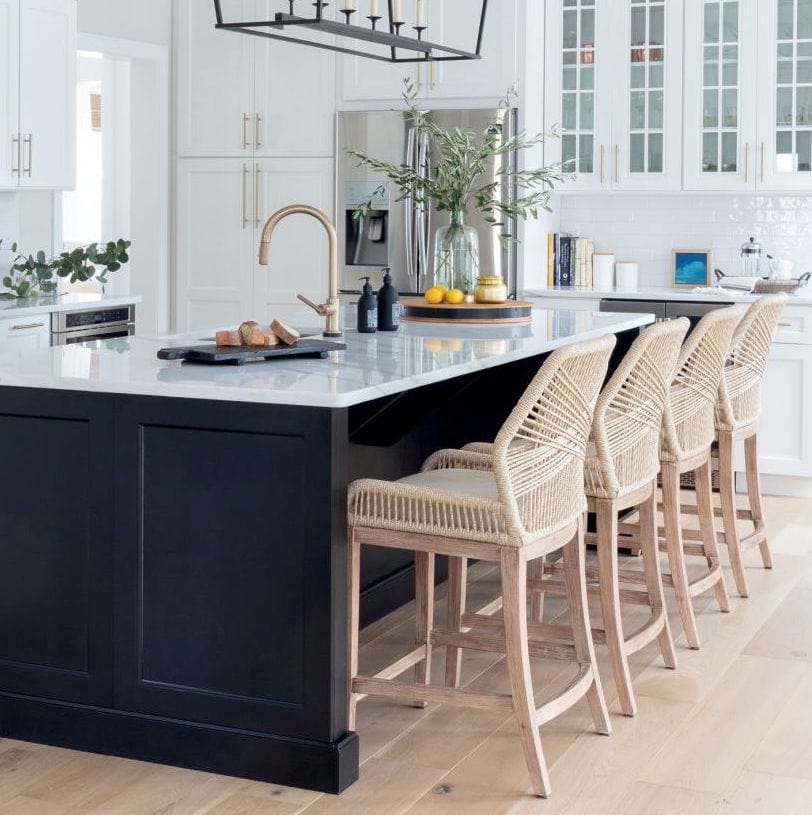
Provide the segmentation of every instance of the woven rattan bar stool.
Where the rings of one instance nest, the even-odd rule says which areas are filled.
[[[628,352],[599,397],[595,412],[590,450],[585,463],[585,479],[589,511],[596,514],[596,533],[586,537],[597,545],[598,569],[587,569],[587,577],[599,583],[589,591],[599,594],[605,629],[592,631],[595,642],[606,644],[610,653],[620,706],[624,715],[633,716],[637,710],[627,658],[656,639],[667,667],[676,669],[676,657],[669,627],[660,568],[656,520],[660,441],[664,414],[682,345],[689,327],[686,318],[655,325],[643,331]],[[642,552],[643,570],[620,570],[618,564],[618,514],[638,507],[640,518],[638,542]],[[621,603],[650,606],[651,618],[629,636],[625,636],[621,610]],[[551,579],[531,580],[528,587],[532,593],[561,593],[560,582]],[[620,589],[621,583],[643,584],[645,589]],[[558,563],[545,567],[551,575],[561,571]]]
[[[722,379],[715,415],[719,473],[721,513],[725,531],[718,536],[721,542],[727,544],[730,561],[738,593],[742,597],[748,597],[749,591],[742,556],[746,550],[759,545],[764,568],[772,568],[771,552],[766,536],[758,460],[758,429],[762,397],[762,384],[778,322],[787,300],[785,293],[761,298],[751,305],[735,332]],[[750,510],[736,510],[735,447],[740,442],[744,443],[746,480]],[[736,520],[744,520],[753,524],[753,532],[740,538]]]
[[[691,598],[713,588],[721,610],[729,612],[729,601],[718,549],[714,522],[711,483],[711,454],[715,434],[714,415],[723,369],[733,334],[742,314],[737,307],[713,310],[699,322],[684,344],[678,363],[676,376],[671,386],[665,413],[660,453],[664,526],[660,531],[660,548],[667,552],[670,572],[663,575],[663,584],[673,587],[688,645],[692,650],[701,647]],[[700,533],[698,542],[686,542],[683,532],[683,511],[680,476],[690,472],[694,473]],[[686,555],[703,557],[709,570],[691,583],[688,577]],[[620,532],[636,540],[640,534],[640,524],[620,524]]]
[[[460,451],[441,451],[429,459],[421,473],[395,482],[360,480],[350,486],[348,501],[349,535],[349,729],[354,730],[356,705],[365,695],[382,696],[414,703],[435,702],[499,710],[516,715],[534,791],[545,798],[551,791],[538,728],[586,696],[597,731],[609,734],[610,725],[595,660],[586,599],[583,522],[586,501],[583,486],[583,466],[595,402],[616,340],[609,337],[562,348],[550,355],[499,432],[492,456]],[[360,553],[364,545],[412,550],[417,556],[416,649],[373,677],[358,673]],[[438,553],[454,559],[471,558],[500,563],[503,619],[482,615],[466,615],[464,633],[458,622],[443,631],[433,625],[433,561]],[[541,641],[545,632],[527,622],[527,563],[563,548],[573,645]],[[497,694],[457,688],[429,686],[432,646],[473,649],[505,653],[511,681],[512,694]],[[578,666],[576,675],[564,692],[537,708],[530,673],[530,655],[574,661]],[[415,665],[414,683],[395,679]]]

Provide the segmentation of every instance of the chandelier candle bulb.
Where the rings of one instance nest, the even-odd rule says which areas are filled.
[[[349,12],[355,12],[355,0],[345,0],[343,8],[340,10],[344,13]]]
[[[401,24],[404,22],[403,17],[402,0],[393,0],[393,15],[392,24]]]
[[[378,18],[379,16],[378,0],[370,0],[370,9],[369,18]]]
[[[426,27],[425,0],[416,0],[416,27]]]

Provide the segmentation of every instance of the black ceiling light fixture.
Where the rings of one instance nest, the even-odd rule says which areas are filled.
[[[223,18],[222,0],[214,0],[217,28],[262,37],[281,40],[392,63],[411,63],[427,61],[455,61],[480,59],[483,34],[488,0],[481,0],[481,4],[471,1],[472,15],[478,15],[478,26],[475,50],[467,51],[431,41],[427,31],[426,5],[431,0],[338,0],[338,12],[344,16],[344,20],[331,19],[325,16],[325,10],[330,4],[321,0],[285,0],[289,5],[289,13],[277,12],[271,21],[229,21]],[[357,25],[352,22],[360,4],[368,7],[368,25]],[[311,31],[337,38],[335,43],[322,40],[307,39],[305,35]],[[383,46],[388,50],[384,52],[363,51],[358,43],[366,43]],[[297,7],[312,5],[315,10],[313,18],[297,14]],[[408,21],[403,9],[406,4],[413,5],[414,15]],[[346,48],[338,43],[352,41]]]

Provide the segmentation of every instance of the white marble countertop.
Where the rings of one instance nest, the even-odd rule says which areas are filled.
[[[88,293],[84,294],[51,295],[34,298],[21,298],[8,299],[0,298],[0,319],[11,319],[36,315],[72,311],[80,311],[100,307],[113,307],[136,304],[142,301],[141,296],[122,296],[118,297]]]
[[[351,330],[345,333],[346,351],[332,352],[327,359],[282,359],[236,367],[158,361],[156,353],[163,346],[189,344],[189,336],[151,340],[128,338],[30,351],[0,353],[0,387],[4,386],[334,408],[342,408],[548,352],[570,343],[639,327],[653,322],[653,315],[620,314],[534,309],[532,323],[526,326],[484,327],[404,324],[398,332],[363,335]]]
[[[695,292],[690,289],[678,289],[663,287],[652,287],[640,286],[637,290],[631,291],[614,287],[602,290],[570,287],[559,287],[552,289],[527,290],[521,295],[530,300],[537,298],[573,298],[596,299],[610,298],[632,300],[658,300],[708,302],[715,301],[737,303],[748,303],[758,299],[759,295],[720,289],[716,288]],[[789,296],[788,305],[812,305],[812,284],[808,284],[795,294]]]

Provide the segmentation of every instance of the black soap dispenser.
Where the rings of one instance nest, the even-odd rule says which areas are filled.
[[[398,331],[400,320],[400,305],[398,291],[393,285],[389,267],[383,268],[384,274],[383,285],[378,294],[378,331]]]
[[[366,281],[363,288],[363,293],[358,302],[357,329],[359,333],[373,333],[377,332],[378,318],[377,300],[368,276],[359,279]]]

